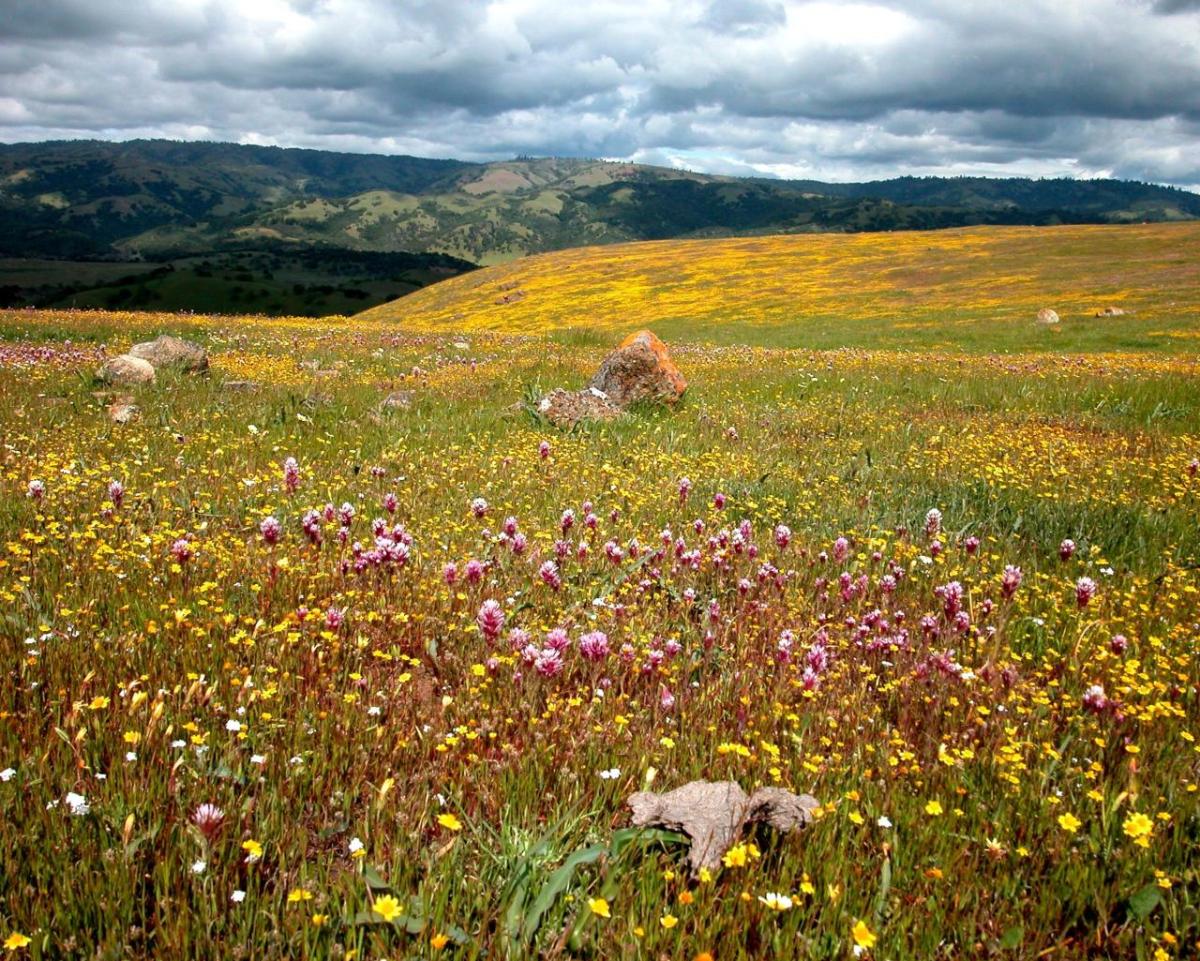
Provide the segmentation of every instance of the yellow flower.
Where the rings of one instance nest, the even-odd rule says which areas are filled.
[[[311,924],[315,927],[322,927],[326,925],[328,921],[328,915],[324,914],[314,913],[311,917]]]
[[[438,824],[450,831],[455,832],[461,831],[463,826],[460,820],[452,813],[445,813],[438,816],[437,820]]]
[[[108,707],[110,703],[110,698],[105,696],[95,696],[87,707],[92,710],[102,710]]]
[[[255,840],[250,839],[242,843],[242,849],[247,852],[247,862],[252,863],[262,858],[264,850],[261,844]]]
[[[386,895],[375,899],[373,906],[373,911],[389,923],[391,922],[402,913],[402,907],[399,901],[394,897],[390,895]]]
[[[435,950],[440,950],[445,947],[449,940],[449,936],[439,933],[432,936],[430,940],[431,947]]]
[[[678,919],[674,916],[668,913],[660,918],[659,922],[662,927],[669,930],[677,925]]]
[[[849,820],[854,824],[860,826],[864,823],[864,818],[856,809],[848,815]]]
[[[936,800],[931,800],[926,804],[924,809],[926,814],[932,816],[940,816],[944,810],[941,804]]]
[[[1082,822],[1071,813],[1069,812],[1060,815],[1057,819],[1058,823],[1062,829],[1071,834],[1075,834]]]
[[[596,915],[603,918],[610,918],[611,916],[609,904],[605,898],[595,898],[588,901],[588,906],[592,914]]]
[[[864,921],[858,920],[853,927],[851,932],[853,940],[856,946],[863,949],[869,949],[873,947],[877,939],[875,934],[871,932],[869,928]]]
[[[12,932],[4,942],[5,949],[10,952],[14,952],[29,945],[32,939],[25,935],[18,932]]]
[[[1147,847],[1149,843],[1149,838],[1153,831],[1153,822],[1147,815],[1140,813],[1131,813],[1123,823],[1123,831],[1125,835],[1132,839],[1140,846]]]
[[[313,893],[306,889],[297,889],[290,892],[287,899],[288,903],[292,904],[310,900],[313,898]]]

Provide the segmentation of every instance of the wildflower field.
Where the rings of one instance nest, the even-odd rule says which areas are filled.
[[[1075,312],[1030,290],[1017,308],[965,302],[970,325],[845,286],[837,325],[797,321],[822,349],[808,348],[783,313],[741,324],[735,299],[693,330],[631,282],[610,324],[593,303],[523,335],[487,332],[539,301],[529,261],[456,279],[379,313],[327,319],[0,311],[0,945],[16,958],[881,958],[1191,958],[1200,950],[1200,324],[1195,313],[1200,263],[1170,253],[1198,233],[1188,225],[1130,229],[1122,262],[1074,253]],[[680,835],[630,829],[626,797],[703,778],[811,792],[821,804],[814,823],[798,834],[748,833],[715,870],[690,877]],[[534,400],[552,386],[581,386],[625,325],[659,329],[691,386],[681,403],[564,433],[538,420]],[[105,414],[115,392],[91,380],[101,360],[165,330],[208,348],[213,369],[127,391],[141,416],[119,425]],[[502,305],[483,289],[525,269],[526,299]],[[903,237],[911,245],[981,244],[969,233]],[[1043,233],[1046,258],[1090,229]],[[1036,327],[1031,313],[1049,303],[1065,315],[1058,328]],[[1083,319],[1083,306],[1127,305],[1127,317]],[[972,266],[984,291],[1007,261]],[[600,284],[592,254],[577,254],[574,268]],[[397,389],[412,392],[407,409],[380,406]],[[948,311],[946,286],[932,287],[928,302]],[[1138,235],[1162,254],[1137,260]],[[1121,300],[1101,280],[1120,272]],[[947,251],[947,274],[967,269]]]

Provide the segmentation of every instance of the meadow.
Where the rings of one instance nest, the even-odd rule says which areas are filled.
[[[55,311],[0,311],[0,943],[16,958],[885,958],[1188,958],[1200,951],[1200,526],[1199,264],[1174,256],[1197,232],[1187,225],[880,237],[835,239],[876,257],[802,273],[780,251],[815,262],[831,238],[779,238],[777,296],[795,315],[766,311],[764,266],[704,316],[683,290],[637,285],[668,266],[660,243],[510,264],[429,287],[382,313],[320,319]],[[715,872],[689,878],[679,835],[630,830],[625,798],[703,778],[810,792],[821,803],[815,823],[796,835],[748,834]],[[539,421],[534,400],[553,386],[580,387],[624,328],[659,330],[691,385],[680,404],[563,432]],[[167,330],[206,345],[213,369],[129,391],[141,417],[115,425],[92,375],[101,358]],[[681,273],[713,292],[737,271],[701,272],[758,239],[675,245]],[[1057,329],[1033,323],[1040,305],[1064,314]],[[1109,302],[1136,311],[1121,318],[1084,316]],[[518,271],[524,300],[494,303]],[[560,267],[578,291],[546,294]],[[411,407],[380,406],[395,390],[411,391]],[[942,283],[917,285],[940,256]],[[870,287],[883,268],[908,281]]]

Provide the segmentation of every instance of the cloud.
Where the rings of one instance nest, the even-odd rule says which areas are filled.
[[[1200,0],[855,0],[603,0],[565,5],[553,0],[229,0],[11,0],[0,40],[0,140],[156,135],[486,159],[522,153],[626,157],[722,172],[843,179],[935,172],[1112,175],[1186,184],[1200,181]]]

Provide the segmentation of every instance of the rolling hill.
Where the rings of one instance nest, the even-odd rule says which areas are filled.
[[[1200,222],[1150,225],[970,228],[933,232],[774,236],[625,244],[549,253],[456,277],[360,314],[360,318],[415,332],[495,332],[593,337],[606,343],[631,330],[649,326],[668,340],[780,344],[818,348],[943,346],[980,350],[1109,349],[1113,346],[1190,353],[1200,352],[1200,265],[1193,252],[1200,247]],[[1063,318],[1058,326],[1037,325],[1034,318],[1041,307],[1053,307]],[[1103,308],[1119,308],[1125,315],[1096,317]]]
[[[1037,224],[1180,220],[1200,217],[1200,196],[1179,189],[1121,181],[908,178],[860,184],[732,178],[619,162],[560,158],[524,159],[489,164],[211,143],[78,141],[0,146],[0,256],[86,259],[163,259],[255,244],[333,247],[360,251],[445,253],[478,264],[502,262],[529,254],[585,245],[672,238],[797,232],[919,229],[984,224]]]

